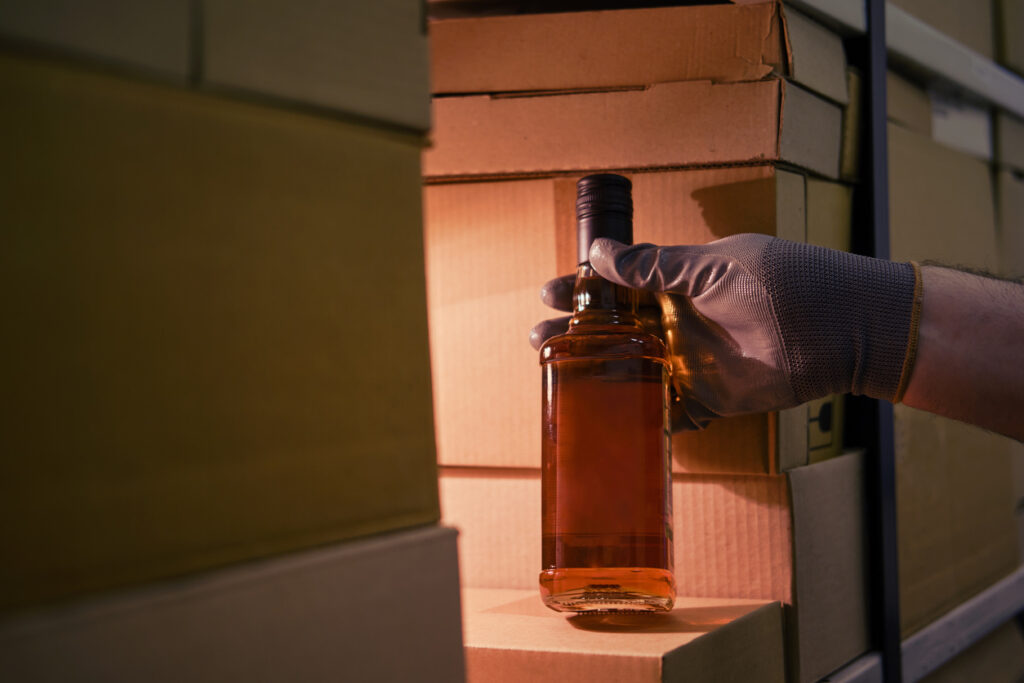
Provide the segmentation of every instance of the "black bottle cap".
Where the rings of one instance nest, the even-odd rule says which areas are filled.
[[[578,243],[578,263],[589,262],[589,248],[596,238],[610,238],[626,244],[632,244],[632,219],[633,207],[631,195],[631,183],[629,179],[615,174],[594,174],[578,180],[576,207]]]

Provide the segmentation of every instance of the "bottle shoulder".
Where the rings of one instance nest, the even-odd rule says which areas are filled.
[[[660,338],[639,328],[609,325],[573,329],[564,334],[553,337],[545,341],[540,350],[540,361],[544,363],[557,360],[642,357],[661,362],[667,363],[667,353],[665,345]]]

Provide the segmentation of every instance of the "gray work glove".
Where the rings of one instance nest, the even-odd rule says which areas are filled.
[[[916,349],[921,280],[916,264],[890,262],[757,234],[743,234],[696,246],[625,245],[606,239],[595,240],[590,252],[591,263],[600,275],[618,284],[652,292],[660,308],[660,331],[671,356],[673,389],[679,398],[672,412],[675,429],[704,427],[712,418],[783,409],[835,393],[854,393],[898,402],[909,378]],[[571,310],[572,277],[561,277],[546,284],[541,293],[546,303],[562,310]],[[531,331],[531,343],[537,348],[546,338],[565,331],[568,318],[542,322]]]

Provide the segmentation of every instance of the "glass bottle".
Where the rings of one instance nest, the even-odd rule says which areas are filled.
[[[541,594],[546,606],[558,611],[577,612],[670,611],[675,598],[671,521],[671,478],[668,363],[663,341],[642,329],[637,313],[638,292],[602,279],[589,263],[589,246],[597,237],[609,237],[625,243],[632,243],[631,181],[619,175],[602,174],[584,177],[577,184],[578,269],[574,293],[574,312],[567,333],[547,340],[539,351],[543,375],[542,408],[542,549]]]

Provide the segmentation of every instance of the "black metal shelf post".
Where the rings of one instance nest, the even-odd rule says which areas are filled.
[[[893,406],[887,402],[858,398],[852,401],[848,431],[868,452],[865,498],[867,502],[869,585],[871,623],[873,648],[881,657],[882,674],[885,683],[901,683],[901,648],[900,635]],[[856,208],[853,249],[859,253],[889,259],[889,189],[886,123],[886,85],[887,57],[885,37],[885,0],[867,0],[867,32],[847,39],[851,62],[860,68],[863,75],[863,109],[864,121],[861,166],[863,170]]]

